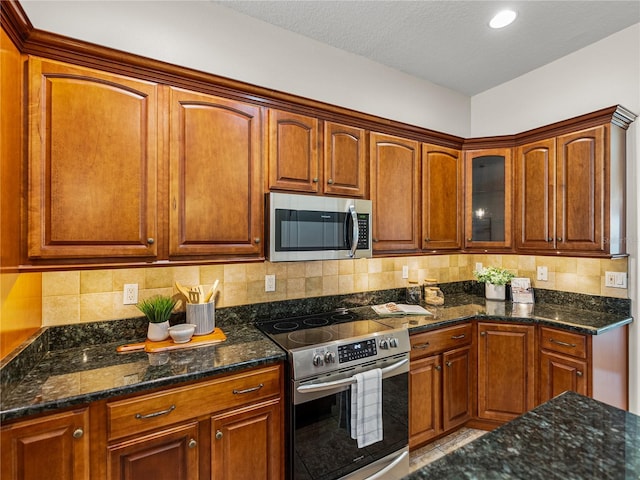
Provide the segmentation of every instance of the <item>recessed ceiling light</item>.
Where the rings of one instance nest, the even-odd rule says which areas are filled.
[[[512,23],[515,19],[517,15],[515,11],[511,10],[502,10],[495,15],[491,20],[489,24],[491,28],[497,29],[502,28]]]

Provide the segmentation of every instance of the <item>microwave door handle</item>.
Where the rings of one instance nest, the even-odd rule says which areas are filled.
[[[355,383],[355,377],[352,376],[344,379],[316,384],[298,386],[296,390],[300,393],[309,393],[333,389],[333,388],[345,386]],[[406,358],[387,367],[381,368],[383,378],[388,373],[406,364],[409,360]]]
[[[354,257],[357,248],[359,237],[359,228],[356,209],[354,205],[350,205],[349,208],[351,216],[352,222],[352,230],[351,247],[349,255],[352,259]]]

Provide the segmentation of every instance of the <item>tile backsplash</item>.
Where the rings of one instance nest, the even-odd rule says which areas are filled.
[[[627,259],[603,259],[483,254],[454,254],[448,255],[361,259],[350,261],[326,261],[279,263],[255,263],[178,267],[160,267],[51,272],[42,272],[42,325],[62,325],[141,316],[136,306],[123,305],[123,284],[138,283],[139,298],[144,299],[156,294],[176,295],[175,281],[188,285],[200,284],[211,285],[218,278],[220,282],[217,304],[224,307],[283,300],[352,293],[403,287],[410,285],[409,281],[421,283],[427,278],[436,278],[440,283],[472,280],[476,263],[480,262],[485,266],[500,266],[511,270],[518,276],[531,278],[534,287],[585,294],[621,298],[628,298],[628,290],[605,287],[605,271],[627,272],[628,264]],[[276,292],[264,292],[265,274],[276,274]],[[537,266],[547,266],[548,280],[544,282],[535,280]],[[402,270],[405,265],[409,267],[409,279],[402,279]]]

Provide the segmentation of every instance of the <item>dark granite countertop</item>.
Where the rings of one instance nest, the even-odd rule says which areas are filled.
[[[418,333],[477,318],[501,321],[548,325],[587,334],[596,335],[631,322],[626,306],[621,309],[599,307],[588,310],[592,298],[584,296],[570,302],[583,308],[572,308],[545,301],[524,307],[510,302],[488,302],[481,296],[458,292],[446,294],[445,306],[440,307],[426,306],[432,315],[422,316],[379,317],[368,305],[404,300],[405,288],[378,292],[232,307],[216,311],[216,323],[228,337],[224,343],[150,355],[143,352],[120,354],[116,352],[116,346],[145,338],[147,322],[142,318],[45,328],[25,348],[2,360],[1,375],[0,422],[39,413],[209,377],[252,367],[286,360],[286,354],[252,325],[252,320],[263,318],[281,318],[288,315],[332,310],[339,307],[354,308],[390,327],[410,329],[411,333]]]
[[[48,351],[32,370],[11,389],[3,389],[1,401],[0,422],[29,415],[87,403],[93,401],[177,384],[262,365],[286,360],[286,354],[252,325],[246,324],[222,328],[228,339],[218,344],[168,352],[148,354],[144,352],[116,353],[116,347],[128,342],[118,342]]]
[[[512,479],[543,480],[557,479],[602,480],[628,480],[640,478],[640,417],[573,392],[566,392],[544,404],[407,476],[405,480],[433,479],[444,480],[480,479],[485,480]]]
[[[476,318],[487,320],[524,323],[550,326],[589,335],[597,335],[632,322],[632,317],[626,314],[602,312],[546,303],[526,304],[518,304],[507,301],[489,301],[480,296],[465,294],[447,295],[445,305],[441,306],[423,305],[432,315],[421,315],[379,316],[372,312],[379,322],[394,328],[408,327],[412,334],[443,327]]]

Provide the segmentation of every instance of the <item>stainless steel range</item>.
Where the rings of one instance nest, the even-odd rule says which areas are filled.
[[[323,480],[346,479],[353,480],[398,479],[409,474],[408,436],[408,381],[410,344],[407,330],[391,328],[368,318],[363,318],[351,311],[339,310],[321,314],[258,323],[258,327],[289,353],[290,384],[289,389],[289,476],[294,480]],[[382,435],[380,440],[361,448],[353,434],[352,384],[356,383],[356,375],[380,368],[381,380],[378,386],[382,391],[381,412]]]

